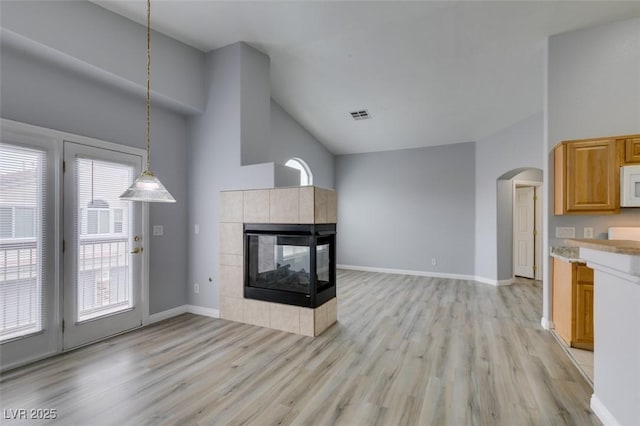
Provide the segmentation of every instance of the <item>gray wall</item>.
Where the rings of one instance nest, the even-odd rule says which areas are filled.
[[[581,30],[552,37],[549,42],[548,109],[549,166],[550,182],[553,182],[553,146],[564,140],[640,133],[640,17],[590,29]],[[637,226],[640,222],[640,208],[626,208],[618,215],[580,216],[576,215],[554,216],[552,201],[549,206],[549,236],[551,245],[562,244],[562,239],[555,239],[555,227],[560,226],[571,226],[576,228],[576,237],[582,237],[584,227],[593,227],[595,238],[605,238],[608,226]],[[549,186],[549,198],[553,200],[553,186]]]
[[[320,182],[333,183],[333,157],[305,132],[285,113],[278,109],[260,107],[250,108],[241,108],[241,104],[246,101],[246,87],[254,87],[262,100],[268,80],[263,75],[269,70],[262,66],[246,70],[242,68],[264,63],[264,54],[243,43],[237,43],[208,53],[206,57],[207,99],[205,113],[190,119],[190,137],[188,146],[190,171],[189,222],[189,281],[187,291],[189,304],[215,309],[219,307],[219,192],[223,190],[266,188],[291,184],[294,174],[291,169],[273,163],[296,156],[316,155],[314,159],[308,158],[314,168],[314,174]],[[270,163],[241,166],[241,158],[261,159]],[[250,133],[243,132],[245,125],[253,120],[260,124]],[[193,293],[193,283],[200,284],[200,294]],[[275,133],[269,133],[269,122],[275,122]],[[196,224],[199,228],[199,234],[194,233]],[[245,143],[247,135],[251,135],[249,143]],[[252,146],[257,152],[251,152]]]
[[[278,104],[272,98],[271,103],[271,136],[270,157],[271,161],[281,164],[294,157],[303,159],[311,169],[314,179],[313,184],[325,188],[334,188],[334,156],[305,129],[299,124]]]
[[[163,35],[152,32],[152,167],[178,201],[175,205],[150,205],[151,224],[164,224],[164,237],[151,237],[150,313],[155,313],[188,303],[211,308],[218,307],[218,199],[220,190],[291,185],[296,173],[273,162],[300,155],[312,165],[316,181],[325,186],[333,186],[334,158],[281,109],[270,116],[269,58],[244,44],[207,55],[203,53]],[[2,101],[0,115],[5,118],[136,147],[144,148],[145,27],[88,2],[68,1],[24,2],[2,1]],[[246,163],[265,162],[241,168],[241,147],[247,156]],[[193,282],[201,284],[199,296],[193,293]],[[273,137],[269,128],[272,121],[277,122]],[[194,224],[199,224],[200,234],[194,235]],[[188,119],[182,114],[197,114]]]
[[[145,148],[145,102],[143,98],[135,96],[36,57],[17,51],[12,47],[2,43],[0,54],[1,117],[8,119],[139,148]],[[187,159],[184,145],[188,139],[187,121],[184,117],[160,108],[152,108],[152,167],[163,183],[179,202],[171,205],[150,205],[150,221],[152,225],[164,225],[164,237],[151,237],[149,249],[151,274],[149,280],[150,314],[185,304],[185,279],[187,272],[187,166]]]
[[[269,155],[270,145],[270,106],[271,102],[270,81],[270,61],[268,56],[257,50],[244,44],[244,48],[240,49],[241,73],[240,89],[241,95],[240,107],[241,133],[241,165],[257,164],[272,161]]]
[[[41,53],[49,55],[52,60],[63,61],[81,71],[143,95],[145,90],[146,42],[146,28],[134,22],[86,1],[1,1],[2,39],[21,44],[21,48],[37,50]],[[202,52],[154,31],[151,36],[152,66],[152,87],[155,105],[163,104],[183,113],[200,112],[204,107],[203,87],[204,83],[204,56]]]
[[[458,274],[474,275],[475,207],[475,143],[458,144],[396,151],[338,156],[336,160],[336,188],[338,196],[338,263],[346,265]],[[431,258],[436,258],[437,265],[431,265]]]
[[[509,196],[511,192],[511,182],[505,183],[507,194],[499,202],[498,197],[498,179],[505,178],[510,179],[524,168],[543,169],[543,116],[540,112],[476,143],[475,176],[476,205],[475,226],[476,231],[475,246],[475,271],[476,276],[493,280],[502,280],[510,278],[511,250],[512,218],[511,214],[512,202]],[[500,260],[500,275],[498,271],[498,260]],[[501,242],[498,247],[498,235]]]
[[[204,113],[190,119],[190,137],[188,147],[190,168],[189,173],[189,277],[187,291],[189,304],[210,308],[219,308],[219,288],[218,284],[219,264],[219,192],[224,190],[271,187],[274,179],[273,164],[241,167],[241,107],[242,59],[243,53],[248,47],[240,43],[236,44],[214,51],[206,55],[207,101]],[[193,290],[194,283],[200,284],[200,294],[195,294]],[[195,233],[195,226],[199,227],[199,233]]]

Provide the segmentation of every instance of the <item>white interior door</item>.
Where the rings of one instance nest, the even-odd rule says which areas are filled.
[[[534,242],[535,238],[535,191],[534,187],[516,187],[515,192],[514,217],[514,275],[533,279],[535,276],[534,264],[535,252],[534,253],[535,246]]]
[[[64,304],[63,349],[77,347],[140,326],[143,318],[142,295],[143,234],[141,203],[119,200],[119,196],[131,183],[140,172],[142,161],[141,156],[69,142],[64,142],[64,171]]]

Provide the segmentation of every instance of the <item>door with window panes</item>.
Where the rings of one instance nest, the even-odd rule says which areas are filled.
[[[147,306],[142,289],[144,245],[142,204],[119,200],[119,196],[140,173],[144,150],[79,137],[77,142],[62,142],[67,135],[51,130],[2,119],[0,136],[0,370],[4,370],[140,326]]]
[[[2,126],[0,145],[0,336],[1,368],[4,369],[18,363],[37,359],[56,352],[58,335],[56,311],[57,306],[56,245],[58,241],[55,210],[55,200],[57,173],[55,165],[56,153],[54,141],[41,135],[18,131]]]
[[[120,200],[119,197],[140,172],[142,160],[140,156],[65,141],[64,146],[64,213],[64,312],[63,345],[64,349],[76,347],[140,326],[142,322],[141,297],[141,276],[143,253],[141,203]]]

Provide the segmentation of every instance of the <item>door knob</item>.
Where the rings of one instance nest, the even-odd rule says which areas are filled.
[[[136,247],[129,253],[133,254],[137,254],[142,252],[143,250],[143,248],[141,247]]]

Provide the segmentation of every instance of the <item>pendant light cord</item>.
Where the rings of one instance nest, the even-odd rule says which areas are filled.
[[[149,171],[150,169],[150,18],[151,0],[147,0],[147,50],[146,83],[146,147],[147,153],[146,166],[146,170]]]

